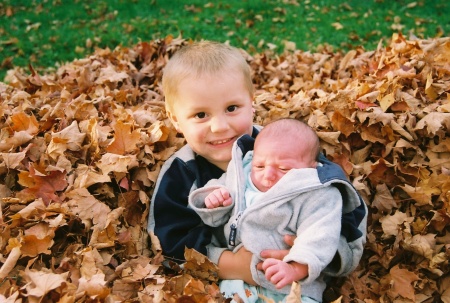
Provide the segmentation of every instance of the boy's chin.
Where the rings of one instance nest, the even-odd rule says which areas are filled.
[[[210,162],[219,167],[223,169],[224,170],[226,170],[226,168],[228,165],[231,159],[229,158],[224,157],[222,158],[218,157],[214,157],[214,159],[209,159],[209,163]]]

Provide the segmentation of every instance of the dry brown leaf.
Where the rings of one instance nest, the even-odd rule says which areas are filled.
[[[120,155],[124,155],[127,153],[135,151],[137,148],[136,144],[140,141],[141,136],[138,130],[132,130],[132,126],[128,124],[118,121],[114,127],[114,138],[110,145],[108,146],[106,150],[111,153]]]
[[[30,297],[35,297],[38,299],[42,298],[42,297],[52,290],[60,287],[65,284],[67,279],[68,273],[59,274],[55,274],[50,272],[30,270],[25,270],[25,277],[29,282],[26,287],[27,293]]]

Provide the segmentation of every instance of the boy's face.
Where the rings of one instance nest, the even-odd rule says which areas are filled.
[[[272,138],[267,137],[255,143],[255,145],[251,170],[251,179],[256,188],[262,192],[266,192],[280,180],[289,170],[310,167],[315,167],[316,163],[314,159],[311,159],[311,154],[307,149],[309,147],[295,146],[286,138]]]
[[[253,117],[252,98],[244,83],[244,79],[242,74],[232,70],[225,70],[217,74],[211,75],[205,75],[199,78],[188,78],[183,80],[178,87],[179,97],[173,104],[169,117],[179,132],[183,134],[187,142],[195,152],[225,171],[231,158],[233,144],[242,134],[252,134]]]

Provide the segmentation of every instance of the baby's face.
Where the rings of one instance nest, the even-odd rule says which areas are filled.
[[[311,152],[302,152],[302,148],[296,148],[289,140],[289,138],[264,138],[263,140],[257,141],[255,145],[252,163],[251,174],[252,181],[256,188],[262,192],[266,192],[280,180],[286,173],[292,169],[315,167],[315,160],[311,158]]]
[[[226,70],[218,74],[202,76],[198,78],[188,78],[182,81],[178,89],[180,98],[173,103],[173,110],[168,114],[179,132],[183,133],[187,142],[195,152],[225,171],[231,158],[233,144],[241,135],[252,133],[253,119],[252,97],[244,83],[244,78],[241,73]]]

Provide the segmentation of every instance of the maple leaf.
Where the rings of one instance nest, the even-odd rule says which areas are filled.
[[[86,188],[79,188],[71,191],[66,194],[69,199],[68,204],[72,211],[75,213],[85,222],[86,226],[91,226],[91,222],[99,228],[102,229],[106,227],[107,217],[108,219],[108,214],[111,210],[108,206],[103,203],[90,194]]]
[[[123,80],[128,78],[128,74],[122,71],[123,72],[117,72],[112,64],[100,69],[100,74],[96,80],[95,81],[96,84],[102,84],[108,82],[118,82],[123,81]]]
[[[351,133],[353,133],[355,129],[352,125],[352,123],[348,118],[344,116],[339,112],[335,112],[332,117],[331,122],[333,123],[334,129],[336,129],[348,137]]]
[[[130,124],[126,124],[120,121],[118,121],[114,127],[114,138],[110,145],[106,148],[108,152],[120,155],[124,155],[137,149],[136,145],[140,140],[141,136],[139,130],[130,131],[132,127]]]
[[[426,127],[428,134],[434,135],[438,133],[438,131],[442,130],[442,126],[445,126],[446,130],[450,129],[450,113],[444,113],[432,112],[427,115],[420,120],[417,124],[415,128],[417,130],[423,129]]]
[[[17,193],[18,197],[26,197],[28,194],[36,198],[41,198],[47,206],[51,202],[60,202],[61,200],[57,193],[57,192],[65,189],[67,185],[66,176],[64,172],[55,171],[49,172],[46,176],[37,175],[36,171],[33,165],[29,165],[29,174],[22,172],[19,176],[19,183],[23,185],[29,187]]]
[[[394,236],[395,236],[400,232],[403,230],[401,226],[406,222],[412,222],[413,218],[409,217],[404,213],[399,211],[396,211],[394,215],[388,215],[384,217],[380,218],[380,219],[385,237]]]
[[[386,184],[379,184],[376,189],[376,193],[373,201],[372,202],[372,206],[384,212],[392,210],[392,208],[397,207],[397,204],[395,200],[392,196]]]
[[[439,287],[441,294],[441,300],[445,303],[449,303],[450,301],[450,277],[448,276],[444,278],[439,286]]]
[[[0,142],[0,151],[8,151],[20,146],[28,142],[33,139],[33,135],[30,134],[26,131],[19,131],[14,133],[13,137],[9,137],[5,139]]]
[[[79,280],[79,283],[77,293],[86,293],[86,295],[92,299],[99,300],[103,300],[109,295],[110,291],[105,280],[105,274],[101,273],[97,273],[88,279],[82,276]]]
[[[93,230],[89,243],[90,246],[95,248],[98,249],[113,247],[115,243],[116,240],[117,242],[117,236],[115,227],[111,225],[106,225],[106,227],[103,227],[93,226],[92,229]]]
[[[185,256],[186,262],[184,267],[189,274],[193,276],[201,279],[205,279],[210,281],[217,282],[218,280],[218,267],[213,263],[204,255],[200,253],[193,249],[185,249]]]
[[[33,136],[37,134],[39,130],[39,126],[35,116],[29,116],[27,115],[23,112],[19,112],[12,115],[11,119],[13,123],[12,129],[16,132],[24,131]]]
[[[419,280],[418,276],[412,272],[411,272],[406,269],[402,269],[397,265],[391,268],[389,272],[391,281],[391,288],[387,291],[391,298],[395,298],[399,295],[403,297],[408,299],[415,300],[415,294],[414,287],[410,284],[413,282]]]
[[[22,255],[31,257],[35,257],[40,254],[49,254],[52,252],[48,249],[54,244],[53,236],[49,235],[39,239],[36,235],[26,235],[20,238],[23,245],[21,248]]]
[[[26,156],[26,151],[21,151],[23,152],[15,153],[0,153],[0,155],[3,160],[6,167],[13,169],[18,168],[20,165],[22,160],[24,160]]]
[[[414,187],[410,185],[406,184],[400,187],[416,201],[418,205],[427,205],[427,204],[431,205],[432,201],[431,196],[440,194],[440,189],[432,185],[428,186],[425,182],[423,187],[419,184]]]
[[[430,260],[432,259],[434,254],[436,242],[435,237],[437,235],[429,233],[425,235],[415,235],[411,238],[405,239],[403,247],[407,250],[412,251],[421,256],[425,257]]]
[[[106,175],[111,172],[126,173],[132,168],[138,166],[138,163],[135,155],[129,155],[123,156],[111,153],[105,153],[100,160],[97,165],[104,175]]]
[[[157,121],[151,125],[149,130],[150,130],[151,139],[151,143],[159,142],[161,141],[165,141],[168,139],[169,133],[170,131],[168,127],[166,127],[162,121]]]
[[[25,272],[25,278],[30,282],[26,285],[27,295],[34,297],[41,298],[49,292],[61,286],[66,283],[67,277],[69,273],[68,272],[60,274],[55,274],[50,272],[38,271],[26,269]]]
[[[52,133],[52,139],[49,144],[47,148],[47,152],[51,157],[55,159],[59,156],[63,154],[67,149],[73,151],[79,151],[86,136],[86,134],[80,132],[77,121],[73,121],[70,126],[67,127],[61,131],[56,133]]]
[[[87,188],[92,185],[98,183],[106,183],[111,182],[111,178],[106,174],[102,174],[94,170],[94,168],[83,164],[80,164],[76,169],[75,174],[76,172],[76,177],[73,186],[76,188],[80,188],[84,187]]]

